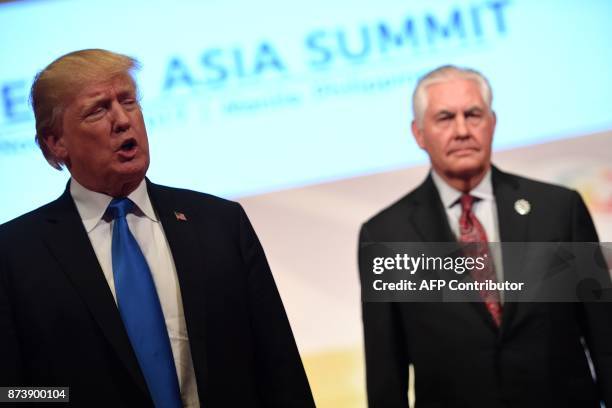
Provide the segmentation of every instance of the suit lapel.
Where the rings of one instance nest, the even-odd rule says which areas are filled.
[[[451,242],[456,240],[450,228],[445,210],[443,207],[439,194],[430,174],[428,176],[421,186],[415,191],[414,200],[411,204],[413,208],[410,219],[415,229],[424,242]]]
[[[524,198],[520,194],[519,186],[517,180],[502,172],[495,167],[492,167],[492,180],[498,215],[500,234],[500,240],[503,242],[526,242],[528,234],[527,227],[528,216],[520,215],[515,209],[515,204],[517,200]]]
[[[106,281],[86,231],[79,216],[78,212],[67,188],[63,195],[49,207],[46,217],[43,235],[43,239],[62,267],[62,269],[71,281],[89,310],[92,316],[140,389],[146,396],[150,395],[127,335],[110,289]]]
[[[173,191],[151,183],[147,178],[147,187],[151,201],[163,226],[164,233],[169,244],[176,270],[180,289],[192,358],[198,387],[199,396],[209,395],[205,385],[210,383],[207,363],[205,327],[207,306],[205,305],[207,298],[205,291],[211,286],[205,283],[206,275],[201,272],[204,270],[202,248],[196,231],[197,215],[193,210],[185,208],[186,202],[177,199],[176,195]]]
[[[518,181],[514,178],[493,167],[492,170],[492,180],[497,209],[500,241],[504,243],[515,243],[528,242],[528,215],[521,215],[515,209],[515,204],[517,200],[522,199]],[[524,251],[520,244],[506,245],[502,252],[504,276],[504,280],[512,280],[513,276],[513,271],[520,271],[522,267]],[[506,301],[504,307],[502,323],[502,332],[507,331],[514,319],[517,312],[518,303],[506,295]]]

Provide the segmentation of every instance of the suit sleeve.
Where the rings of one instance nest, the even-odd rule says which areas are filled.
[[[21,376],[21,364],[19,343],[15,325],[9,286],[9,277],[8,260],[5,251],[7,247],[7,243],[3,233],[0,236],[0,363],[0,386],[14,386],[23,385],[23,380]]]
[[[408,406],[408,370],[410,361],[397,304],[390,302],[362,302],[362,312],[366,366],[366,379],[368,403],[369,408],[404,408]],[[362,285],[365,283],[364,274],[370,272],[361,267],[362,245],[372,241],[369,236],[366,225],[361,228],[359,239],[359,266]]]
[[[600,397],[607,407],[612,407],[612,302],[608,300],[603,302],[586,302],[582,304],[582,315],[584,336],[595,370]],[[574,192],[572,209],[573,237],[574,242],[598,242],[598,237],[591,217],[588,210],[579,194]],[[606,267],[597,269],[598,278],[599,282],[606,282],[610,289],[610,276]],[[594,256],[598,259],[598,265],[605,265],[603,254],[598,246],[594,246],[595,250]]]
[[[261,397],[266,407],[315,407],[310,388],[286,314],[262,247],[244,210],[240,207],[240,242],[241,250],[248,272],[249,302],[255,342],[255,356],[257,367],[257,376]]]

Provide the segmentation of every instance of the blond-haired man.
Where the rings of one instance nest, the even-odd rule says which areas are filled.
[[[100,49],[76,51],[58,58],[36,76],[31,95],[36,122],[36,139],[47,161],[56,168],[66,167],[72,176],[61,198],[1,226],[0,235],[0,386],[69,386],[71,403],[76,406],[134,407],[155,405],[159,407],[240,406],[313,407],[313,401],[292,333],[260,243],[240,205],[205,194],[155,185],[144,177],[150,162],[148,140],[133,74],[138,62],[129,57]]]

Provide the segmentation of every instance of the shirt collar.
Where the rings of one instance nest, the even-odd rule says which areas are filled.
[[[445,182],[443,178],[432,168],[431,175],[434,183],[438,191],[443,204],[445,208],[451,208],[456,203],[457,203],[462,194],[462,192],[454,188]],[[494,197],[491,178],[491,169],[489,169],[478,185],[470,191],[470,195],[474,196],[482,201],[490,201],[494,200]]]
[[[113,197],[106,194],[92,191],[84,187],[73,178],[71,178],[70,185],[70,193],[75,203],[86,230],[89,233],[97,225],[104,215]],[[146,183],[144,178],[137,188],[128,195],[128,197],[140,211],[145,216],[155,222],[158,222],[156,215],[147,192]]]

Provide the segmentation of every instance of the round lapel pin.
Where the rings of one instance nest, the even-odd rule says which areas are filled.
[[[517,213],[521,215],[525,215],[529,213],[531,209],[531,206],[529,202],[525,199],[520,199],[515,202],[514,207],[514,208]]]

